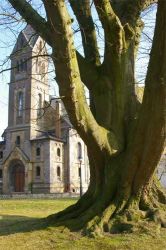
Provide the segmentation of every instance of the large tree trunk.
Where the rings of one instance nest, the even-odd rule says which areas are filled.
[[[135,213],[139,214],[141,210],[151,210],[160,206],[160,202],[166,205],[166,200],[164,195],[154,181],[154,173],[161,154],[162,153],[165,137],[165,108],[166,92],[165,79],[166,65],[163,61],[163,66],[156,67],[156,60],[159,64],[164,52],[166,57],[166,39],[165,34],[166,21],[165,14],[159,13],[157,19],[157,23],[149,67],[146,80],[145,92],[141,108],[137,115],[137,102],[134,89],[134,66],[135,48],[132,43],[118,61],[117,60],[114,68],[110,70],[110,65],[102,68],[94,89],[91,91],[95,112],[94,116],[99,125],[109,130],[113,130],[119,144],[121,145],[113,156],[110,152],[104,150],[103,142],[88,140],[82,133],[79,127],[75,126],[87,145],[91,172],[90,186],[86,194],[79,200],[77,204],[63,212],[51,217],[55,219],[60,223],[76,229],[85,227],[87,232],[98,232],[111,230],[110,221],[118,215],[123,214],[135,208]],[[65,106],[69,113],[72,113],[68,105],[68,101],[64,99]],[[156,200],[156,192],[160,193],[160,198]],[[75,125],[75,118],[71,116],[71,120]],[[60,93],[66,97],[66,91]],[[160,8],[166,8],[166,5],[161,7]],[[160,37],[160,42],[157,38]],[[55,68],[57,66],[55,61]]]
[[[49,217],[50,221],[65,225],[73,229],[80,229],[85,228],[87,232],[94,232],[111,231],[111,221],[118,216],[125,215],[127,219],[132,219],[132,211],[142,218],[142,211],[148,211],[166,204],[166,197],[153,177],[164,146],[165,134],[166,73],[166,1],[159,0],[155,32],[148,71],[146,79],[144,95],[142,105],[137,100],[134,87],[134,61],[139,38],[138,30],[142,28],[137,26],[140,12],[143,8],[154,1],[136,0],[133,6],[133,1],[126,0],[118,6],[118,1],[113,0],[111,5],[108,0],[94,1],[105,35],[105,51],[103,64],[99,63],[99,55],[97,51],[96,39],[93,24],[90,15],[90,0],[84,1],[78,0],[79,5],[75,5],[75,0],[69,0],[80,25],[86,25],[82,35],[92,31],[87,41],[91,46],[87,46],[86,39],[83,39],[85,58],[75,51],[71,26],[71,20],[66,8],[65,1],[61,0],[47,1],[43,1],[46,10],[48,22],[46,23],[37,16],[33,15],[30,21],[32,25],[52,47],[53,51],[52,57],[55,67],[56,77],[64,104],[74,127],[87,145],[90,167],[90,184],[88,190],[76,204],[57,214]],[[29,12],[28,15],[25,8],[27,4],[30,12],[30,5],[24,0],[9,0],[12,4],[24,17],[28,22]],[[86,101],[83,83],[88,87],[92,101],[92,108],[90,109]],[[162,219],[160,224],[165,225]],[[150,213],[144,213],[145,217]]]

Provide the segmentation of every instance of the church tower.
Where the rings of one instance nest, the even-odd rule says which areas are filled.
[[[37,160],[41,162],[41,159],[33,159],[33,153],[35,150],[32,146],[33,139],[38,137],[38,135],[40,128],[40,121],[44,115],[45,102],[49,102],[49,88],[47,75],[48,67],[48,59],[46,55],[47,53],[45,43],[40,36],[39,37],[29,24],[21,31],[15,45],[10,57],[11,61],[11,76],[9,86],[9,99],[8,122],[8,126],[4,132],[4,141],[3,156],[1,159],[1,166],[3,173],[3,193],[22,192],[31,192],[31,186],[34,179],[33,175],[36,170],[36,166],[31,163]]]
[[[49,88],[47,75],[48,67],[48,59],[46,55],[47,53],[45,43],[42,38],[37,35],[30,25],[27,25],[25,29],[19,34],[16,44],[11,55],[11,79],[9,87],[9,110],[8,129],[16,132],[24,130],[24,135],[22,139],[25,141],[27,139],[31,139],[36,136],[38,128],[39,120],[41,119],[44,112],[44,102],[49,100]]]
[[[87,190],[89,176],[86,161],[86,148],[83,142],[76,132],[72,127],[65,110],[61,103],[55,100],[49,98],[48,69],[48,59],[45,44],[41,37],[37,35],[31,26],[27,25],[24,30],[20,32],[16,43],[11,55],[11,78],[9,86],[9,111],[8,126],[4,132],[4,141],[0,142],[0,193],[10,194],[21,193],[56,193],[71,192],[78,193],[80,189]]]

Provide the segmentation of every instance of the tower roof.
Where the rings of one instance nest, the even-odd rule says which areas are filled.
[[[33,28],[29,25],[28,24],[25,28],[25,29],[22,30],[22,33],[26,39],[27,43],[28,44],[32,47],[34,46],[39,36]]]
[[[18,37],[17,41],[11,54],[12,55],[18,51],[24,48],[29,47],[33,48],[39,36],[33,28],[29,25],[27,25],[20,33]]]

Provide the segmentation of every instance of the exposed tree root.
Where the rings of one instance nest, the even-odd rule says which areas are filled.
[[[153,195],[158,202],[162,204],[166,204],[166,190],[161,186],[160,182],[156,179],[155,179],[152,186],[152,191]]]
[[[48,221],[52,223],[56,226],[63,226],[68,228],[73,231],[78,230],[82,230],[83,233],[89,236],[95,237],[97,235],[101,235],[106,232],[114,233],[131,232],[147,226],[147,223],[155,223],[157,228],[162,227],[166,227],[166,212],[164,215],[163,203],[161,204],[152,193],[152,191],[148,193],[144,193],[141,197],[130,197],[130,199],[125,200],[123,199],[117,202],[117,198],[115,203],[111,201],[109,205],[105,205],[102,198],[96,197],[96,199],[92,201],[89,196],[89,200],[86,196],[81,198],[76,204],[71,206],[64,211],[48,217]]]
[[[50,222],[59,221],[65,221],[65,220],[74,218],[80,215],[80,214],[88,209],[94,201],[94,197],[87,194],[86,194],[82,197],[80,198],[76,204],[70,206],[64,210],[57,213],[58,214],[53,214],[48,217],[48,219]]]
[[[89,221],[86,226],[84,230],[84,231],[86,234],[91,236],[102,235],[103,232],[107,232],[109,231],[108,226],[108,222],[113,214],[116,210],[116,205],[114,204],[112,204],[106,208],[102,213],[97,216],[96,216]]]

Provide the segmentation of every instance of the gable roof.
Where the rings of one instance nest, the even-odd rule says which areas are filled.
[[[16,146],[9,154],[5,159],[4,158],[3,164],[7,161],[11,161],[12,158],[15,158],[13,159],[17,158],[24,162],[29,162],[30,160],[29,158],[22,149]]]

